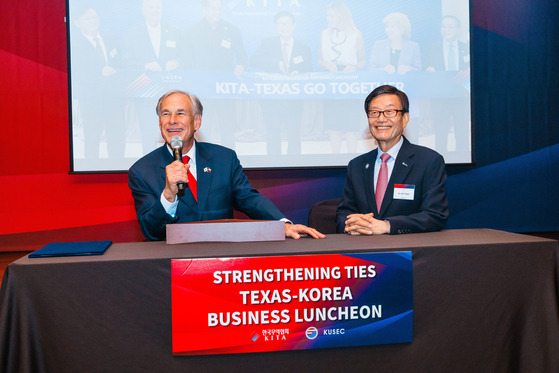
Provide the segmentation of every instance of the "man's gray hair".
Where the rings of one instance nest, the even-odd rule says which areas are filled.
[[[171,90],[164,94],[158,101],[156,108],[156,112],[159,118],[161,114],[161,110],[162,102],[168,97],[174,94],[180,94],[188,96],[192,104],[193,116],[198,115],[202,116],[203,112],[203,107],[200,101],[197,96],[191,93],[185,91],[179,90]]]

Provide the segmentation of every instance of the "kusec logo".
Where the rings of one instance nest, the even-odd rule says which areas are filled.
[[[318,335],[318,331],[316,327],[308,327],[306,331],[306,337],[311,340],[316,338]]]

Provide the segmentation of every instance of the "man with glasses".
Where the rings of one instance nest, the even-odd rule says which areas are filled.
[[[428,148],[412,144],[403,136],[403,132],[409,121],[409,101],[405,93],[392,86],[384,85],[372,91],[366,99],[364,107],[368,118],[370,132],[378,144],[377,149],[353,159],[348,166],[346,183],[341,204],[337,207],[337,231],[353,235],[398,234],[436,231],[443,228],[448,218],[449,210],[445,187],[446,176],[444,159],[440,154]]]
[[[129,169],[129,184],[134,200],[137,216],[142,232],[147,239],[154,240],[166,239],[166,224],[225,219],[233,218],[233,209],[239,210],[253,219],[285,221],[285,236],[297,239],[304,234],[316,238],[326,237],[314,229],[298,224],[291,224],[270,200],[252,188],[234,151],[219,145],[195,141],[194,136],[201,126],[203,107],[198,98],[193,94],[178,90],[172,90],[163,95],[158,101],[156,112],[159,117],[159,127],[165,144],[141,158]],[[174,158],[173,144],[179,149],[181,145],[182,161]],[[178,187],[180,183],[187,184],[183,194]]]

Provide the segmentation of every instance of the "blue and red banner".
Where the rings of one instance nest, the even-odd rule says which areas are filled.
[[[373,253],[234,258],[191,259],[172,260],[172,330],[174,355],[198,355],[293,350],[412,342],[413,325],[413,285],[411,252],[380,252]]]

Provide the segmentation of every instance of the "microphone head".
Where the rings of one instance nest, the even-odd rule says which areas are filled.
[[[172,137],[170,144],[172,149],[181,148],[182,148],[183,144],[182,140],[181,139],[178,135],[176,135]]]

